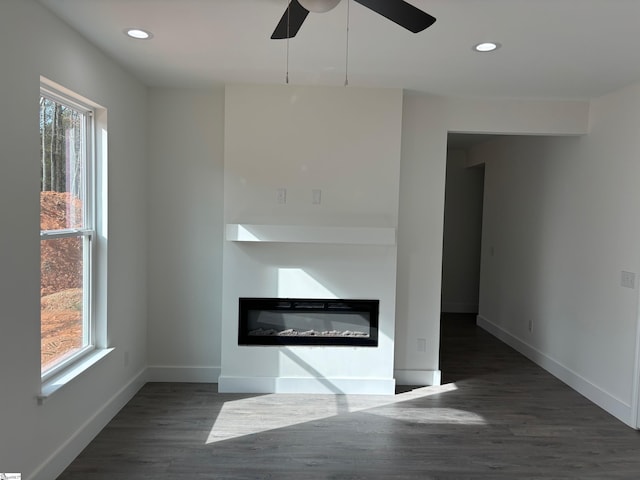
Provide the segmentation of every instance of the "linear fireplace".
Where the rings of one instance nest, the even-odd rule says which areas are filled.
[[[378,324],[379,300],[317,299],[287,298],[239,298],[239,318],[238,345],[296,345],[319,346],[359,346],[376,347],[378,343]]]

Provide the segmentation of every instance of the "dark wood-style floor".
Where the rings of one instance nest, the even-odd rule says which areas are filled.
[[[443,317],[441,366],[443,386],[408,389],[394,396],[273,395],[217,394],[215,384],[147,384],[67,469],[58,480],[279,479],[512,479],[640,479],[640,434],[626,426],[487,333],[475,327],[472,316],[450,315]]]

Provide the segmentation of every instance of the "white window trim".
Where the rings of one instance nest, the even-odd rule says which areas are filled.
[[[86,307],[85,313],[88,318],[83,329],[85,347],[75,352],[46,371],[41,376],[41,390],[37,397],[39,405],[43,403],[48,397],[109,354],[114,348],[106,348],[106,318],[98,314],[96,297],[102,302],[106,301],[106,295],[101,295],[97,290],[98,277],[95,267],[98,260],[99,233],[96,229],[99,222],[103,223],[103,216],[98,212],[96,203],[97,195],[105,194],[97,183],[97,170],[106,166],[106,149],[104,145],[98,152],[98,145],[96,141],[97,117],[106,118],[104,108],[41,76],[40,95],[83,112],[86,116],[86,156],[85,215],[85,228],[48,231],[41,231],[41,240],[62,238],[83,237],[83,241],[87,243],[84,248],[85,256],[83,263],[86,267],[85,274],[91,279],[87,288],[83,289],[83,303]],[[106,130],[106,125],[100,125],[101,129]],[[100,312],[105,312],[105,308],[99,308]]]

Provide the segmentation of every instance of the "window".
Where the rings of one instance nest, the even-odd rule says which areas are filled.
[[[40,224],[41,258],[41,368],[43,380],[49,378],[95,348],[95,330],[92,305],[94,285],[93,261],[96,237],[95,232],[94,170],[95,158],[93,145],[94,113],[92,106],[43,84],[40,95]]]

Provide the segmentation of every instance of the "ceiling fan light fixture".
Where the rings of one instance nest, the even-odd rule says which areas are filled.
[[[301,6],[310,12],[319,13],[324,13],[329,11],[337,6],[340,0],[298,0]]]

